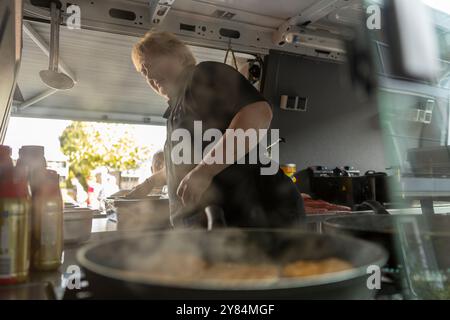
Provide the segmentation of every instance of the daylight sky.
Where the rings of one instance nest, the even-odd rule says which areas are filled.
[[[13,150],[13,158],[17,160],[19,148],[23,145],[41,145],[45,147],[45,155],[47,160],[54,161],[66,159],[61,152],[59,145],[59,137],[65,128],[69,125],[71,121],[64,120],[42,119],[31,118],[11,117],[4,144],[10,146]],[[163,148],[166,136],[166,130],[164,126],[136,125],[122,125],[118,130],[127,130],[132,133],[136,138],[137,145],[145,145],[151,148],[151,153]],[[98,124],[99,131],[105,124]]]

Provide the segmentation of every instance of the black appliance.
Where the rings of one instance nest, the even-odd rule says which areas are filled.
[[[359,170],[351,166],[337,167],[333,169],[325,166],[312,166],[296,173],[295,176],[296,185],[300,192],[309,194],[314,198],[324,200],[336,204],[344,205],[352,208],[352,210],[362,210],[359,205],[368,200],[376,200],[383,204],[389,202],[388,175],[383,172],[368,171],[362,176]]]

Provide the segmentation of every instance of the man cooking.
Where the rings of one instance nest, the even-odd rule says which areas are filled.
[[[168,184],[171,219],[175,226],[196,226],[203,222],[205,207],[212,206],[222,209],[227,226],[241,227],[290,227],[298,223],[304,214],[303,201],[294,184],[280,169],[274,175],[261,175],[262,164],[236,163],[237,155],[232,164],[212,161],[219,154],[225,154],[227,142],[231,145],[233,137],[229,136],[225,130],[248,130],[269,129],[272,117],[272,111],[270,106],[256,89],[235,69],[223,63],[211,62],[203,62],[196,65],[196,61],[189,48],[173,35],[166,32],[148,32],[132,49],[132,59],[135,67],[145,78],[150,87],[158,94],[168,100],[168,108],[164,115],[167,119],[167,138],[164,149],[165,159],[165,170],[158,172],[147,180],[150,187]],[[205,150],[207,144],[201,143],[202,158],[200,162],[179,163],[174,161],[173,155],[178,142],[173,140],[173,133],[187,132],[194,136],[194,121],[202,123],[202,130],[217,129],[223,134],[210,150]],[[246,143],[245,153],[258,146]],[[191,141],[192,154],[194,154],[194,141]]]

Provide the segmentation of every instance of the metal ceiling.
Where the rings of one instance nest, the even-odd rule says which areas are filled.
[[[72,30],[61,27],[60,56],[62,61],[74,74],[77,83],[73,89],[54,93],[48,90],[39,78],[39,71],[48,68],[48,58],[36,44],[28,36],[24,34],[22,63],[18,81],[19,87],[25,101],[35,103],[22,110],[13,109],[13,115],[51,118],[114,121],[138,123],[165,123],[161,116],[166,108],[166,102],[151,90],[140,75],[135,71],[130,58],[130,51],[138,36],[149,30],[149,0],[122,0],[94,1],[79,0],[70,2],[80,5],[83,10],[82,18],[83,28]],[[312,29],[324,26],[331,30],[343,22],[340,17],[350,20],[361,12],[360,0],[350,0],[344,3],[339,0],[281,0],[275,1],[245,0],[175,0],[169,14],[162,27],[175,33],[188,43],[218,48],[223,48],[226,40],[216,36],[218,26],[231,26],[241,32],[241,38],[233,41],[233,47],[239,49],[245,47],[246,52],[268,52],[272,45],[272,34],[286,21],[312,7],[322,10],[311,25]],[[200,47],[191,47],[198,61],[223,61],[225,51],[218,49],[208,49]],[[140,13],[136,21],[115,20],[106,14],[111,6]],[[314,56],[320,56],[313,46],[323,44],[324,39],[312,40],[310,46],[287,46],[282,49]],[[49,24],[29,20],[30,27],[45,41],[49,42]],[[197,30],[192,34],[180,30],[179,23],[195,20],[199,25],[194,27],[209,31]],[[229,13],[228,19],[214,17],[217,10]],[[343,60],[339,53],[332,52],[326,57],[335,60]],[[339,7],[330,11],[325,8],[340,2]],[[32,99],[36,97],[46,97],[36,103]],[[331,46],[335,45],[331,39]],[[20,101],[14,105],[20,105]]]
[[[219,9],[235,14],[231,20],[255,26],[259,26],[269,28],[277,28],[286,20],[306,10],[319,2],[332,4],[334,0],[272,0],[268,1],[254,0],[176,0],[172,6],[172,10],[176,12],[192,13],[209,17],[214,16],[214,12]],[[356,19],[360,13],[362,5],[360,0],[348,0],[346,5],[332,11],[320,20],[321,24],[329,22],[336,23],[344,23],[350,19]],[[139,0],[137,2],[147,3],[149,0]],[[340,21],[341,18],[345,18],[346,20]]]
[[[17,109],[14,115],[69,119],[102,120],[144,123],[160,123],[165,122],[161,117],[167,106],[165,100],[158,96],[150,89],[141,75],[136,72],[130,58],[131,48],[138,38],[134,37],[82,29],[78,30],[71,30],[61,27],[60,57],[76,76],[77,83],[73,89],[65,91],[59,91],[19,112]],[[41,50],[28,36],[24,34],[22,63],[19,74],[18,84],[25,101],[49,89],[42,82],[39,76],[39,71],[48,68],[48,58]],[[223,61],[225,52],[220,50],[195,47],[191,48],[198,61]],[[49,25],[45,23],[29,22],[32,28],[47,41],[49,40]]]

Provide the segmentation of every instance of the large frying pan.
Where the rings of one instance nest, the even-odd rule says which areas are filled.
[[[125,235],[115,239],[108,240],[82,248],[77,255],[78,261],[85,270],[94,298],[121,299],[367,299],[373,297],[376,292],[367,288],[367,266],[372,265],[383,266],[388,258],[385,250],[375,244],[349,237],[311,233],[290,229],[217,229],[212,231],[198,230],[176,230],[161,232],[146,232],[136,235]],[[194,280],[186,283],[169,281],[151,275],[150,269],[145,267],[147,262],[165,252],[178,252],[195,254],[210,262],[234,261],[255,264],[270,263],[281,264],[301,259],[312,260],[334,257],[349,261],[354,267],[348,270],[301,278],[285,278],[271,282],[242,282],[231,284],[224,281],[211,283]],[[186,272],[186,266],[181,266],[182,272]]]

